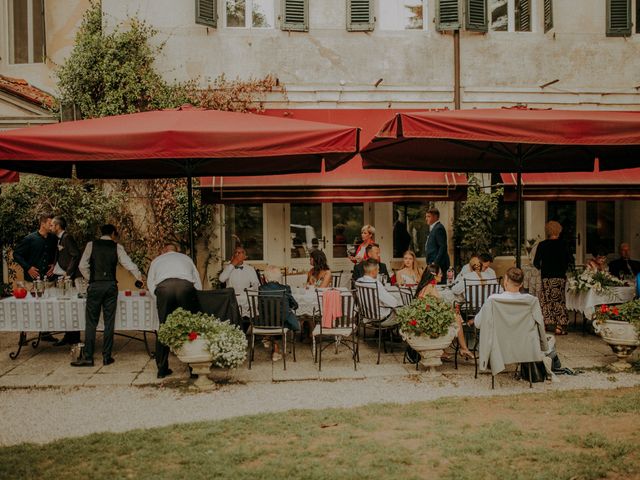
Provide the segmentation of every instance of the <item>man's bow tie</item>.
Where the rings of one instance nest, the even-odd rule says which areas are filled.
[[[239,266],[237,265],[233,267],[236,269],[238,269],[242,270],[243,268],[243,266]]]

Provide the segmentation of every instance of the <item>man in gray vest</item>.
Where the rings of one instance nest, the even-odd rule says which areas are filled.
[[[104,324],[103,355],[103,365],[109,365],[115,362],[111,355],[113,344],[115,318],[118,295],[116,273],[118,262],[136,278],[136,287],[142,287],[142,276],[138,268],[131,260],[121,245],[116,242],[117,236],[117,231],[114,225],[108,224],[101,227],[102,236],[98,240],[88,243],[80,261],[79,268],[84,277],[89,279],[89,287],[87,293],[85,343],[84,357],[70,364],[76,367],[90,367],[94,365],[93,357],[95,346],[96,330],[102,309]]]

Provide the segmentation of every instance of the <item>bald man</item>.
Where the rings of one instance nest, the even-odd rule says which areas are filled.
[[[634,277],[640,273],[640,262],[630,259],[630,247],[628,243],[621,243],[619,250],[620,258],[619,258],[609,263],[609,271],[613,276],[620,277],[624,276],[629,277]]]

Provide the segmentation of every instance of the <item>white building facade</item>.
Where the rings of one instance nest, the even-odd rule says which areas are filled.
[[[204,85],[223,73],[229,78],[276,76],[286,92],[275,91],[267,97],[266,109],[304,119],[306,110],[322,110],[339,123],[341,110],[360,110],[363,124],[367,123],[366,111],[443,108],[492,108],[519,105],[540,108],[639,110],[640,104],[640,0],[101,0],[105,27],[110,29],[134,16],[153,26],[165,48],[155,65],[168,81],[197,79]],[[426,201],[435,200],[450,235],[455,206],[434,195],[421,201],[323,201],[279,201],[227,204],[219,209],[220,239],[224,258],[238,241],[247,247],[253,261],[307,269],[310,248],[324,248],[334,269],[350,269],[341,238],[351,244],[361,224],[373,224],[385,261],[398,256],[399,245],[394,246],[394,212],[399,212],[411,237],[411,245],[420,256],[426,230],[422,222]],[[0,74],[24,79],[43,90],[56,92],[52,66],[62,61],[69,52],[87,0],[0,0]],[[525,208],[526,239],[543,237],[546,219],[559,219],[565,225],[570,243],[575,245],[577,263],[583,263],[598,243],[613,252],[621,241],[630,242],[634,257],[640,257],[640,201],[604,196],[592,201],[585,198],[527,201]],[[514,205],[502,206],[495,241],[497,252],[507,258],[514,250]],[[353,181],[366,183],[366,176]],[[486,182],[503,181],[499,176]],[[355,116],[345,114],[351,124]]]

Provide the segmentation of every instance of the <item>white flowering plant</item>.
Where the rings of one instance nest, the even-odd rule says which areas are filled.
[[[590,269],[586,269],[581,272],[573,272],[568,275],[567,284],[569,291],[575,293],[584,292],[592,290],[599,294],[606,294],[611,293],[611,287],[617,287],[626,285],[623,281],[613,276],[607,272],[597,271]]]
[[[242,364],[246,357],[248,343],[245,335],[239,327],[232,324],[228,321],[222,321],[212,315],[200,312],[193,313],[179,307],[168,316],[166,322],[159,327],[158,334],[158,339],[176,353],[187,342],[191,342],[201,337],[205,340],[206,346],[212,356],[212,365],[221,368],[235,368]]]

